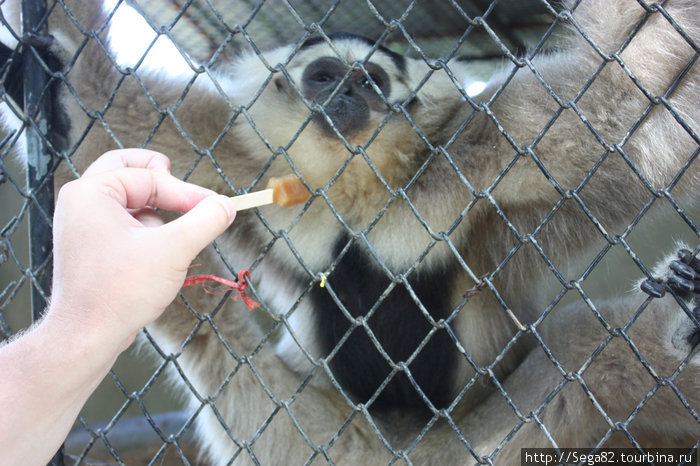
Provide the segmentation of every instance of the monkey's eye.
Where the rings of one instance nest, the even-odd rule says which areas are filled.
[[[378,96],[372,83],[378,88],[385,97],[389,97],[391,91],[390,80],[388,75],[382,67],[372,62],[365,64],[366,76],[364,73],[358,80],[358,84],[363,89],[367,91],[371,90],[371,94],[378,97]]]
[[[328,83],[334,80],[333,76],[332,76],[328,73],[321,71],[322,72],[315,73],[308,77],[309,80],[317,83],[321,83],[323,84]]]
[[[338,81],[344,75],[346,71],[345,67],[338,59],[330,57],[321,57],[307,66],[303,72],[302,79],[306,86],[309,86],[314,89],[313,93],[317,92],[322,89]]]
[[[363,88],[369,89],[373,89],[372,81],[379,89],[383,89],[383,83],[382,78],[378,75],[374,73],[370,73],[369,76],[372,80],[363,77],[360,84]]]

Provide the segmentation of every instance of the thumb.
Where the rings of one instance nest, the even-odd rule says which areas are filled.
[[[167,235],[164,240],[169,241],[173,248],[179,251],[178,255],[187,261],[186,266],[194,259],[196,255],[217,237],[225,231],[235,218],[236,212],[232,201],[228,197],[221,195],[213,195],[204,198],[190,210],[180,217],[158,228]]]

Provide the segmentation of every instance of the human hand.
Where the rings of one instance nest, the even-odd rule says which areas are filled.
[[[54,217],[54,272],[52,298],[47,318],[82,332],[97,333],[102,342],[112,341],[123,350],[130,344],[139,329],[156,319],[173,299],[182,285],[191,262],[197,254],[228,227],[235,216],[235,210],[229,199],[210,190],[181,181],[169,174],[169,160],[162,154],[139,149],[109,151],[88,168],[81,178],[66,184],[59,192]],[[165,225],[153,208],[186,213]]]

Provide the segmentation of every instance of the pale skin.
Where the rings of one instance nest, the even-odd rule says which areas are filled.
[[[48,462],[64,440],[84,403],[110,369],[119,354],[132,343],[138,330],[157,318],[181,288],[191,262],[197,254],[230,225],[236,214],[231,200],[207,189],[178,180],[169,174],[169,159],[161,154],[139,148],[108,152],[91,165],[80,179],[67,184],[59,191],[54,218],[54,272],[52,297],[45,317],[0,349],[0,465],[40,465]],[[185,213],[173,222],[164,223],[153,208]]]

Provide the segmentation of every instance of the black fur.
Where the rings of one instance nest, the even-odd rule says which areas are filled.
[[[367,325],[383,349],[395,363],[406,362],[433,328],[404,284],[398,282],[367,319]],[[366,316],[392,282],[387,274],[366,250],[355,239],[328,278],[329,284],[348,313],[354,317]],[[368,335],[364,327],[355,328],[333,356],[329,363],[334,375],[343,387],[355,396],[359,402],[365,402],[372,398],[391,372],[390,366]],[[408,367],[415,382],[430,401],[439,409],[450,403],[450,382],[444,376],[453,372],[459,354],[454,343],[446,330],[442,329],[435,332]],[[408,278],[411,288],[435,321],[447,317],[451,310],[447,299],[448,277],[453,276],[452,270],[442,269],[412,275]],[[316,287],[312,295],[317,310],[321,345],[325,353],[331,353],[350,328],[352,324],[326,289]],[[377,410],[396,408],[425,412],[428,406],[404,372],[398,372],[377,397],[370,408]],[[350,239],[344,235],[337,242],[335,250],[339,255]]]
[[[52,36],[45,35],[30,37],[27,42],[16,49],[11,49],[0,43],[0,83],[2,92],[0,98],[4,99],[5,95],[9,96],[22,111],[26,112],[24,96],[25,92],[25,65],[29,54],[37,54],[41,62],[41,68],[51,73],[55,73],[63,68],[61,61],[49,50],[53,40]],[[50,76],[44,89],[34,91],[40,93],[45,105],[44,110],[51,116],[47,118],[48,128],[48,139],[55,151],[61,151],[68,148],[68,134],[70,127],[70,122],[64,108],[58,102],[58,89],[62,79],[57,76]],[[34,114],[28,116],[34,118]],[[37,109],[32,109],[34,113]]]
[[[685,249],[680,249],[677,254],[679,260],[675,260],[669,264],[669,271],[667,276],[660,280],[648,279],[641,284],[641,290],[655,298],[660,298],[664,296],[667,288],[673,291],[679,298],[691,301],[693,316],[700,321],[700,258],[696,257],[698,251],[692,252]],[[696,327],[687,337],[687,343],[693,347],[700,344],[700,327]]]
[[[0,78],[2,85],[5,94],[12,98],[16,104],[22,106],[24,93],[23,64],[22,55],[18,53],[13,53],[13,49],[11,49],[5,45],[0,43]]]
[[[339,40],[337,41],[352,39],[365,43],[371,47],[375,47],[376,41],[365,36],[348,32],[340,31],[327,36],[333,41]],[[394,63],[401,73],[405,73],[406,69],[406,61],[405,57],[383,46],[379,46],[378,50],[388,56]],[[315,36],[306,40],[299,49],[304,49],[323,42],[326,40],[321,36]]]

